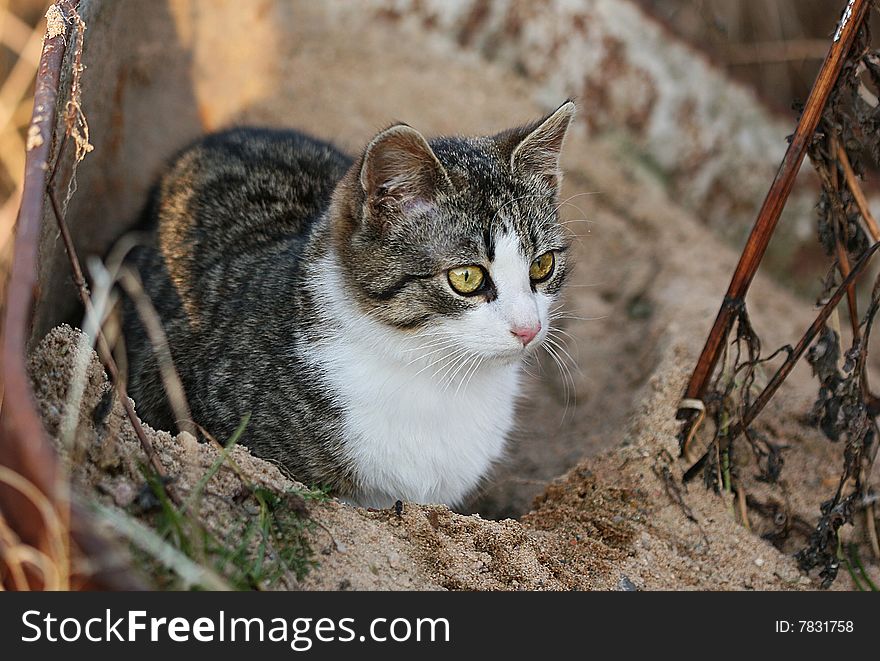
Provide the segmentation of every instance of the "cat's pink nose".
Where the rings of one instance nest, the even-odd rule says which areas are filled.
[[[524,347],[528,345],[538,334],[541,330],[541,324],[539,322],[532,326],[513,327],[510,332],[521,341]]]

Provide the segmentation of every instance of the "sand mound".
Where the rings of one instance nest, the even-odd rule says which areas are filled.
[[[549,488],[536,509],[520,523],[513,520],[494,521],[454,513],[443,507],[405,504],[403,511],[368,511],[332,501],[311,504],[309,516],[321,524],[310,536],[320,564],[300,582],[287,574],[269,588],[340,589],[633,589],[701,588],[768,589],[810,584],[796,572],[793,562],[741,528],[728,517],[720,498],[700,496],[687,500],[700,523],[689,523],[679,507],[668,502],[652,469],[658,465],[657,456],[644,446],[632,445],[612,455],[624,466],[609,483],[600,464],[584,463]],[[107,415],[100,414],[108,385],[95,355],[91,354],[76,443],[66,451],[79,489],[117,507],[132,508],[145,483],[139,467],[144,456],[118,400]],[[76,362],[79,331],[63,326],[51,331],[29,361],[41,411],[52,434],[58,434]],[[218,450],[183,433],[176,437],[165,432],[148,430],[173,485],[187,494],[218,457]],[[244,484],[238,474],[225,466],[209,481],[199,515],[216,535],[225,536],[241,513],[235,501]],[[303,487],[286,478],[277,467],[251,456],[245,448],[238,447],[230,455],[249,482],[280,492]],[[660,402],[651,402],[647,408],[653,413]],[[666,383],[653,385],[659,393]]]

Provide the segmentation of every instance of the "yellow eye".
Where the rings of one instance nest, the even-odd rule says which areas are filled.
[[[532,261],[529,270],[530,279],[534,282],[540,282],[549,278],[554,269],[555,263],[555,258],[552,250],[541,255]]]
[[[475,293],[483,285],[485,278],[484,270],[478,266],[463,266],[448,270],[448,279],[451,287],[457,292],[464,295]]]

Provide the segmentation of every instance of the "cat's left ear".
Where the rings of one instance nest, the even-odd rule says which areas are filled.
[[[577,108],[572,100],[568,100],[552,113],[540,121],[522,128],[515,134],[502,134],[499,138],[506,139],[510,153],[510,166],[512,172],[523,175],[536,175],[544,178],[551,187],[559,188],[563,176],[560,168],[560,157],[564,140]],[[511,138],[518,138],[523,136],[517,143],[511,144]]]
[[[360,172],[360,182],[369,204],[373,211],[382,215],[404,212],[418,206],[432,203],[440,192],[447,189],[451,184],[445,169],[421,133],[406,124],[397,124],[379,133],[366,148]]]

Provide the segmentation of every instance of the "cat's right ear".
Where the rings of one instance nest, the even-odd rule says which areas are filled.
[[[568,100],[552,113],[537,122],[504,132],[494,137],[503,153],[509,154],[511,172],[532,176],[536,175],[540,177],[552,188],[558,190],[561,183],[562,175],[560,168],[560,159],[563,143],[577,108],[572,100]]]
[[[361,187],[366,197],[368,214],[382,216],[410,212],[423,206],[431,205],[441,191],[452,185],[444,168],[425,139],[419,132],[405,124],[398,124],[379,133],[366,148],[363,158],[360,175]]]

